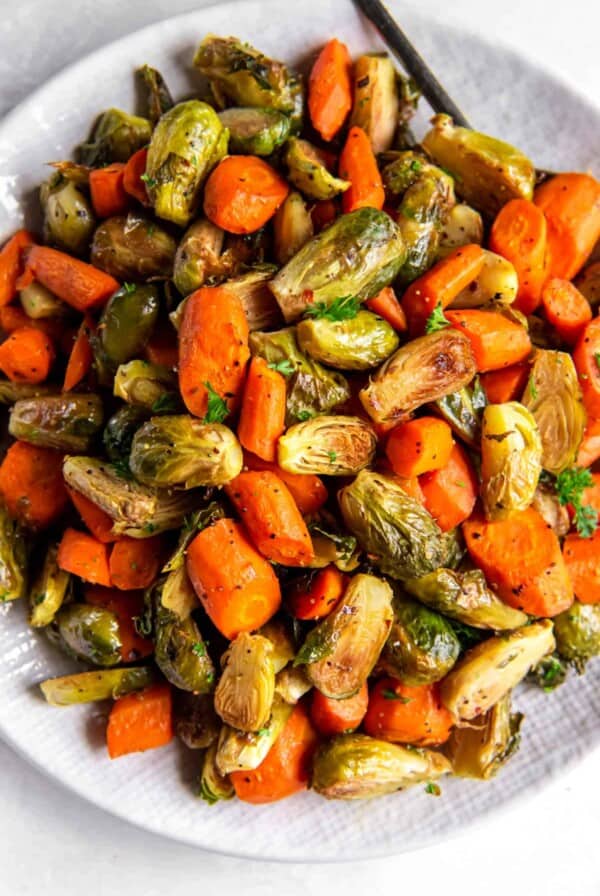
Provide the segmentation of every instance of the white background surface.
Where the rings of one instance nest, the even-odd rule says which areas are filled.
[[[590,756],[583,764],[529,802],[459,835],[457,839],[418,853],[367,863],[315,867],[253,863],[215,857],[156,838],[115,820],[51,784],[0,743],[0,896],[23,896],[27,894],[99,896],[182,896],[197,892],[260,894],[349,896],[383,892],[464,894],[553,896],[599,896],[598,835],[600,831],[600,753]],[[7,110],[52,73],[100,45],[158,19],[204,5],[199,0],[23,0],[0,0],[0,113]],[[505,0],[501,5],[484,0],[453,0],[452,5],[435,0],[419,0],[420,10],[457,25],[494,35],[565,78],[600,104],[600,56],[597,45],[600,28],[600,7],[589,0],[574,0],[559,5],[555,0]]]

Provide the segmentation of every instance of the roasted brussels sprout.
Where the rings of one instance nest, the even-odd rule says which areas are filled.
[[[133,438],[130,459],[130,467],[137,480],[149,486],[192,488],[198,486],[217,486],[227,483],[241,472],[243,463],[242,450],[232,431],[222,424],[216,423],[207,424],[189,415],[154,417],[139,428]]]
[[[67,594],[70,582],[70,576],[68,572],[59,568],[57,564],[58,545],[51,543],[46,552],[42,568],[31,586],[29,595],[30,605],[29,624],[35,628],[44,627],[52,623],[57,613],[60,609]]]
[[[363,734],[352,733],[341,735],[320,745],[314,758],[310,787],[326,799],[363,799],[386,795],[419,783],[433,781],[450,772],[452,766],[442,754],[432,750],[408,748],[369,737]]]
[[[95,231],[91,248],[91,260],[94,265],[120,281],[139,282],[157,279],[167,279],[172,275],[177,243],[166,230],[151,219],[132,211],[126,216],[118,216],[106,219]]]
[[[509,305],[515,301],[519,285],[517,272],[511,262],[488,250],[484,250],[484,264],[476,279],[461,291],[451,303],[451,309],[477,308],[491,302],[501,306]]]
[[[379,663],[386,673],[409,685],[429,684],[441,680],[454,665],[460,652],[460,642],[449,622],[440,615],[416,602],[403,597],[395,596],[393,603],[394,620]]]
[[[600,604],[585,604],[575,601],[570,608],[557,616],[554,620],[554,630],[557,650],[560,656],[574,664],[578,672],[582,673],[588,660],[600,654]]]
[[[224,725],[221,730],[217,746],[216,765],[220,773],[224,775],[240,770],[252,770],[258,767],[264,759],[283,729],[293,709],[292,705],[277,695],[274,696],[271,714],[267,724],[258,732],[241,732]]]
[[[465,335],[457,330],[449,327],[411,341],[399,349],[375,374],[368,385],[359,393],[361,401],[367,412],[376,423],[393,423],[406,419],[415,409],[428,402],[432,402],[458,391],[469,383],[476,374],[476,365],[469,341]]]
[[[251,332],[282,325],[282,318],[279,307],[270,290],[268,285],[275,271],[274,265],[260,265],[238,276],[228,280],[224,284],[229,291],[235,292],[241,302]]]
[[[16,401],[11,410],[9,424],[9,432],[16,438],[38,445],[59,450],[81,452],[89,449],[103,422],[103,406],[101,398],[94,394],[63,393],[59,395],[29,398]]]
[[[0,405],[9,405],[13,404],[17,401],[34,397],[38,397],[49,394],[54,391],[56,387],[48,384],[15,383],[11,381],[0,378]]]
[[[574,280],[576,286],[579,290],[586,298],[592,307],[595,308],[600,304],[600,261],[596,261],[584,267]]]
[[[219,801],[233,798],[234,794],[234,787],[226,776],[221,774],[218,768],[216,760],[217,754],[217,744],[211,744],[206,751],[204,755],[200,781],[200,795],[202,799],[210,805],[212,805]]]
[[[528,508],[532,502],[541,470],[542,446],[536,422],[531,413],[519,402],[506,402],[501,404],[490,404],[484,409],[481,448],[481,496],[487,518],[491,520],[508,518],[512,513]]]
[[[462,440],[473,447],[479,449],[481,444],[481,428],[483,411],[487,403],[486,395],[477,376],[472,386],[467,386],[440,399],[435,402],[437,410]]]
[[[533,497],[532,505],[556,534],[560,538],[564,537],[569,531],[571,527],[571,521],[567,507],[560,504],[555,488],[552,485],[541,482],[539,482]]]
[[[175,733],[189,749],[203,749],[208,747],[217,740],[221,728],[221,724],[214,710],[212,694],[194,694],[190,692],[176,690],[174,696],[174,723]]]
[[[201,218],[191,224],[178,246],[174,262],[173,279],[176,287],[182,295],[186,296],[208,282],[213,283],[228,277],[234,263],[230,253],[222,253],[225,234],[223,230],[205,218]]]
[[[293,321],[302,315],[309,304],[322,302],[327,306],[340,296],[351,295],[361,300],[371,298],[395,279],[405,259],[406,252],[399,228],[385,212],[370,208],[361,208],[340,217],[303,246],[277,274],[270,285],[287,322]]]
[[[149,413],[146,408],[135,405],[123,405],[108,420],[103,432],[103,444],[107,455],[113,463],[128,465],[133,437],[138,428],[148,419]]]
[[[224,127],[214,109],[206,103],[193,99],[175,105],[161,117],[152,134],[146,165],[146,186],[148,194],[157,215],[182,227],[188,224],[198,205],[201,186],[212,169],[227,152],[228,131]]]
[[[276,675],[290,663],[294,659],[296,651],[295,643],[283,619],[275,617],[270,620],[264,625],[260,629],[257,634],[267,639],[270,643],[272,648],[271,655],[271,661]]]
[[[257,732],[265,726],[270,716],[274,696],[275,674],[272,658],[273,646],[269,639],[259,634],[240,633],[231,643],[222,660],[222,673],[215,692],[214,705],[217,713],[226,724],[240,731]]]
[[[311,690],[313,686],[306,673],[304,667],[300,666],[288,665],[277,674],[275,686],[275,699],[279,696],[287,703],[294,706],[303,696]]]
[[[59,707],[117,698],[142,689],[151,684],[155,676],[150,667],[139,667],[95,670],[47,680],[40,684],[40,688],[46,700],[50,705]]]
[[[76,657],[98,666],[115,666],[121,662],[121,643],[118,618],[114,613],[104,608],[83,603],[72,603],[61,608],[55,617],[60,639],[70,653]]]
[[[111,108],[102,113],[97,119],[93,127],[88,141],[79,146],[77,152],[77,160],[82,164],[93,167],[101,167],[113,162],[125,162],[137,151],[149,143],[151,135],[151,123],[146,119],[138,116],[130,115],[119,109]]]
[[[103,310],[98,327],[98,346],[101,351],[103,363],[114,368],[139,356],[153,332],[158,316],[160,305],[159,289],[153,285],[138,285],[132,284],[121,288],[110,298]]]
[[[155,125],[161,116],[171,108],[174,104],[171,94],[161,73],[156,69],[146,64],[141,67],[138,72],[146,89],[147,95],[148,117],[152,124]]]
[[[440,694],[443,703],[456,719],[468,721],[486,712],[515,687],[544,656],[552,652],[555,646],[552,621],[542,620],[507,634],[491,637],[470,649],[441,683]]]
[[[225,39],[209,34],[200,44],[195,55],[194,64],[209,80],[216,99],[229,101],[235,105],[257,108],[269,107],[284,113],[290,117],[294,131],[300,128],[303,114],[303,89],[299,78],[282,63],[269,58],[248,44],[231,37]]]
[[[445,564],[450,548],[449,542],[429,513],[415,499],[411,497],[392,479],[371,471],[362,470],[351,484],[342,489],[338,496],[342,514],[346,525],[382,572],[394,579],[406,579],[423,575]]]
[[[291,426],[278,442],[278,462],[280,467],[290,473],[311,473],[319,475],[346,476],[354,474],[370,464],[375,454],[377,438],[369,424],[357,417],[337,415],[323,415],[310,420]]]
[[[173,371],[168,368],[145,361],[139,360],[134,360],[118,366],[114,377],[113,394],[130,404],[141,406],[156,413],[167,410],[176,411],[181,407],[181,402],[177,392],[177,379]]]
[[[75,255],[82,255],[87,252],[95,226],[95,218],[90,202],[72,181],[66,178],[60,172],[56,172],[41,186],[40,199],[44,217],[43,228],[45,242],[57,248]]]
[[[397,84],[397,74],[393,64],[386,54],[367,54],[359,57],[354,64],[354,98],[349,125],[361,127],[370,139],[373,151],[376,155],[389,149],[392,144],[399,117],[399,98]]]
[[[67,305],[59,299],[49,290],[40,283],[33,281],[32,283],[22,288],[19,293],[20,302],[28,317],[37,320],[48,318],[62,317],[69,313],[69,309]]]
[[[522,397],[521,402],[532,414],[536,422],[542,443],[542,465],[545,470],[556,475],[573,465],[585,429],[586,417],[576,370],[571,356],[564,352],[538,349],[535,354],[529,381]]]
[[[532,199],[535,182],[535,170],[531,161],[518,150],[504,142],[469,129],[455,126],[449,116],[440,114],[432,119],[433,127],[425,136],[422,142],[424,148],[437,164],[450,171],[464,200],[487,216],[493,217],[505,203],[514,198]]]
[[[330,614],[310,632],[296,659],[296,664],[306,664],[306,672],[310,680],[326,697],[341,699],[351,696],[359,690],[373,670],[388,636],[393,617],[392,608],[392,590],[386,582],[372,575],[358,574],[352,578],[341,600]]]
[[[498,631],[511,630],[524,626],[527,622],[526,614],[510,607],[500,600],[487,585],[484,575],[480,570],[461,572],[440,568],[420,577],[403,581],[404,588],[421,602],[442,614],[474,628]]]
[[[25,540],[17,523],[11,519],[5,506],[0,502],[0,603],[7,602],[24,597],[26,588],[27,557]]]
[[[286,360],[293,366],[294,372],[288,379],[286,410],[286,426],[316,415],[327,413],[350,398],[350,390],[347,382],[342,374],[327,369],[301,352],[297,343],[295,328],[291,327],[274,332],[251,332],[249,341],[252,354],[261,356],[270,364],[277,364]]]
[[[278,209],[273,220],[274,230],[275,256],[280,265],[284,265],[314,236],[314,229],[311,215],[301,194],[292,190]]]
[[[444,750],[452,765],[452,771],[455,776],[487,780],[494,776],[510,757],[518,750],[520,742],[520,728],[523,718],[521,713],[511,713],[511,694],[507,694],[490,709],[467,726],[454,727]]]
[[[162,586],[161,599],[162,606],[173,613],[181,620],[187,619],[199,606],[199,601],[184,564],[167,574]]]
[[[324,155],[314,146],[307,141],[293,136],[287,143],[284,155],[284,160],[288,170],[288,179],[306,196],[312,199],[319,200],[331,199],[349,188],[350,182],[336,177],[328,171]]]
[[[162,673],[169,682],[179,689],[199,694],[208,693],[213,689],[215,676],[214,667],[199,629],[192,617],[182,618],[163,605],[161,598],[162,589],[157,587],[155,597],[156,602],[155,623],[155,660]]]
[[[260,156],[269,156],[276,150],[283,145],[289,136],[291,123],[287,115],[276,109],[265,107],[231,107],[219,113],[219,117],[223,125],[229,132],[229,149],[231,153],[250,154]]]
[[[476,210],[463,203],[457,203],[445,213],[441,221],[440,238],[437,253],[438,257],[443,257],[456,248],[469,244],[482,244],[484,232],[482,217]]]
[[[331,321],[326,318],[304,319],[297,326],[297,337],[301,349],[317,361],[344,370],[366,370],[380,365],[398,348],[399,339],[394,329],[385,320],[366,310],[360,310],[354,318],[338,321]]]

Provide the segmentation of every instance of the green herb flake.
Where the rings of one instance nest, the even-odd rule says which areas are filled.
[[[351,296],[343,296],[335,299],[332,303],[328,304],[321,302],[313,303],[306,308],[306,316],[315,319],[325,319],[333,322],[354,319],[361,307],[361,303],[358,298]]]
[[[387,700],[393,700],[398,701],[403,704],[406,704],[411,702],[413,698],[407,697],[401,694],[397,694],[393,689],[384,688],[381,692],[382,696]]]
[[[123,287],[124,291],[128,294],[131,294],[135,292],[137,288],[136,284],[125,282],[124,284],[123,282]]]
[[[328,457],[330,462],[333,463],[336,461],[337,457],[337,452],[335,451],[329,451],[328,453]]]
[[[269,732],[269,728],[267,727],[263,727],[256,732],[256,735],[260,737],[266,736]]]
[[[156,187],[158,182],[156,180],[146,173],[145,173],[140,176],[140,178],[146,185],[150,189]]]
[[[285,377],[291,376],[295,371],[296,368],[292,362],[286,359],[278,362],[272,362],[268,364],[269,367],[279,373]]]
[[[179,408],[179,403],[177,397],[174,393],[165,392],[154,402],[151,409],[153,413],[157,414],[170,413],[176,413]]]
[[[571,505],[574,511],[574,521],[577,532],[583,538],[591,538],[598,526],[598,512],[592,505],[582,504],[583,492],[593,485],[593,478],[590,469],[574,467],[562,471],[556,478],[556,493],[560,504],[564,506]]]
[[[207,413],[203,419],[203,423],[220,423],[225,420],[229,413],[229,409],[226,401],[214,390],[209,382],[205,382],[204,385],[208,393]]]
[[[124,458],[116,460],[110,465],[115,474],[120,478],[127,480],[132,480],[133,475],[130,469],[128,459]]]
[[[441,795],[441,788],[436,783],[432,782],[428,782],[425,788],[425,793],[432,795],[437,797]]]
[[[594,359],[598,370],[600,373],[600,352],[596,352],[594,355]]]
[[[450,323],[445,316],[441,302],[438,302],[432,312],[427,319],[425,326],[425,333],[428,334],[434,333],[445,328],[450,325]]]
[[[314,413],[308,410],[302,410],[297,412],[296,416],[297,420],[301,422],[305,422],[315,416]]]
[[[201,642],[196,642],[192,647],[192,651],[196,656],[200,657],[204,657],[206,654],[206,650],[205,645]]]
[[[538,391],[535,384],[534,378],[530,377],[528,384],[528,387],[531,398],[535,401],[538,396]]]

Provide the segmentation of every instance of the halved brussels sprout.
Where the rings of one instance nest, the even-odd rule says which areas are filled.
[[[476,377],[472,386],[467,386],[436,401],[435,406],[441,415],[461,439],[474,448],[480,450],[481,440],[481,428],[483,411],[487,403],[486,395],[481,385],[479,377]]]
[[[383,573],[395,579],[406,579],[423,575],[444,565],[451,549],[450,542],[424,507],[411,497],[392,479],[371,471],[362,470],[350,485],[341,490],[338,497],[343,518],[347,527],[357,538],[360,544]]]
[[[33,628],[44,627],[52,623],[67,594],[70,582],[70,576],[68,572],[59,568],[57,562],[58,545],[51,543],[46,552],[42,568],[31,586],[29,595],[30,605],[29,623]]]
[[[99,337],[98,342],[102,352],[104,362],[113,367],[131,360],[141,353],[153,332],[158,317],[160,305],[160,297],[158,287],[151,285],[132,285],[121,288],[113,294],[103,309],[98,328]]]
[[[455,179],[460,194],[465,201],[489,217],[494,217],[503,205],[513,198],[532,199],[535,182],[535,169],[531,161],[521,152],[503,141],[463,127],[455,126],[448,115],[438,114],[432,119],[433,127],[425,136],[422,142],[423,147],[436,163],[449,171]]]
[[[236,277],[229,279],[224,284],[228,291],[234,292],[240,300],[251,332],[268,328],[280,326],[282,322],[282,316],[278,305],[268,285],[276,269],[273,265],[264,265],[255,267]]]
[[[222,800],[228,800],[234,797],[234,787],[226,776],[221,774],[217,765],[217,744],[210,744],[204,755],[201,775],[200,780],[200,795],[202,799],[210,805]]]
[[[155,616],[155,661],[165,678],[177,688],[198,694],[209,693],[214,688],[215,672],[214,667],[199,629],[191,615],[183,619],[163,605],[161,597],[162,588],[159,586],[154,597],[156,601]]]
[[[173,99],[164,79],[159,71],[149,65],[145,64],[138,71],[146,89],[148,110],[148,118],[154,126],[161,116],[174,105]]]
[[[309,198],[317,200],[325,200],[330,199],[350,188],[350,182],[336,177],[328,171],[324,155],[308,141],[300,138],[293,137],[287,141],[284,157],[284,161],[288,169],[288,178],[294,186]]]
[[[190,415],[153,417],[138,429],[133,438],[130,459],[130,467],[135,477],[144,484],[159,487],[178,487],[187,489],[199,486],[218,486],[227,483],[240,473],[243,465],[242,450],[233,432],[221,423],[206,424]]]
[[[162,227],[151,219],[136,212],[131,212],[126,216],[116,216],[104,220],[95,231],[91,248],[91,260],[94,265],[120,281],[139,282],[157,279],[168,279],[172,274],[177,245],[172,236]]]
[[[346,476],[355,474],[372,462],[377,444],[377,437],[367,422],[357,417],[338,415],[321,415],[311,420],[291,426],[278,441],[278,463],[281,468],[290,473],[310,473],[318,475]]]
[[[64,451],[84,451],[89,449],[103,422],[103,406],[101,398],[94,394],[63,393],[59,395],[30,398],[17,401],[10,410],[9,431],[15,438],[24,440],[33,444]]]
[[[554,620],[554,629],[557,650],[560,656],[573,663],[579,673],[583,673],[587,661],[596,656],[600,655],[600,604],[585,604],[575,601],[570,608],[557,616]]]
[[[62,607],[56,615],[56,622],[60,639],[70,653],[76,657],[98,666],[115,666],[121,662],[121,642],[118,618],[114,613],[102,607],[79,603],[74,603]]]
[[[269,156],[277,149],[283,145],[289,136],[291,123],[289,117],[276,109],[265,107],[231,107],[219,113],[219,117],[223,125],[229,132],[229,149],[230,153],[250,154],[260,156]]]
[[[462,721],[472,719],[486,712],[515,687],[542,658],[553,651],[555,647],[552,621],[542,620],[507,634],[491,637],[470,649],[441,683],[440,694],[442,702],[455,718]]]
[[[174,694],[174,725],[175,733],[189,749],[203,749],[208,747],[216,741],[220,732],[221,724],[214,710],[212,694],[196,694],[184,691],[176,690]]]
[[[214,705],[217,713],[226,724],[240,731],[257,732],[265,726],[270,716],[274,696],[275,672],[272,659],[273,645],[268,638],[257,634],[241,633],[231,643],[222,660],[222,673],[215,692]]]
[[[209,79],[216,100],[228,100],[235,105],[263,108],[269,107],[289,115],[294,129],[300,129],[303,112],[303,91],[300,79],[283,64],[266,56],[246,42],[242,42],[233,37],[222,38],[209,34],[199,45],[194,58],[194,66]]]
[[[571,527],[571,521],[567,507],[560,504],[555,488],[552,485],[541,482],[539,482],[533,497],[532,505],[556,534],[560,538],[564,537],[569,531]]]
[[[484,714],[467,726],[461,727],[454,727],[444,750],[452,765],[452,771],[455,776],[487,780],[494,776],[512,755],[518,750],[520,742],[520,727],[524,716],[520,713],[511,713],[511,699],[509,693]]]
[[[288,627],[282,619],[276,617],[270,620],[259,629],[258,634],[265,638],[270,642],[272,647],[271,660],[276,677],[281,670],[282,670],[294,659],[296,651],[294,642],[288,629]]]
[[[342,374],[329,370],[300,351],[297,341],[295,327],[290,327],[276,332],[265,332],[255,331],[250,334],[249,344],[252,354],[261,356],[270,364],[277,364],[283,361],[290,362],[295,372],[288,378],[286,408],[286,426],[319,414],[325,414],[349,399],[350,393],[348,382]]]
[[[437,254],[438,258],[444,257],[456,248],[470,244],[482,244],[484,233],[482,217],[475,209],[464,203],[457,203],[442,217],[441,224],[440,239]]]
[[[154,673],[150,667],[140,667],[94,670],[46,680],[39,685],[46,700],[50,705],[60,707],[118,698],[130,693],[144,689],[154,681]]]
[[[571,356],[564,352],[538,349],[535,354],[529,381],[520,402],[532,413],[536,422],[542,443],[542,465],[545,470],[556,475],[574,464],[585,429],[586,417],[577,373]]]
[[[311,681],[326,697],[341,699],[351,696],[359,690],[371,673],[379,657],[389,633],[393,618],[392,605],[392,590],[386,582],[372,575],[358,574],[352,578],[341,600],[330,614],[310,632],[296,659],[296,664],[306,664],[306,674]]]
[[[161,598],[162,606],[182,620],[187,619],[193,611],[199,608],[199,601],[184,564],[167,574],[162,587]]]
[[[7,602],[24,597],[26,588],[27,560],[26,544],[19,526],[16,522],[11,519],[5,506],[0,501],[0,603]]]
[[[340,321],[332,321],[325,318],[303,319],[297,326],[297,338],[302,350],[319,362],[344,370],[366,370],[380,365],[398,348],[399,338],[396,332],[385,320],[366,310],[360,310],[354,318]]]
[[[40,188],[40,200],[44,216],[43,227],[45,242],[61,250],[77,255],[82,255],[87,252],[94,231],[95,221],[93,210],[89,201],[83,193],[79,190],[74,182],[66,178],[59,172],[55,172]]]
[[[477,369],[469,341],[463,333],[455,329],[448,327],[411,341],[399,349],[373,376],[368,386],[362,389],[358,395],[367,412],[376,423],[394,423],[405,419],[418,407],[456,392],[468,384],[476,374]]]
[[[403,597],[396,596],[393,601],[394,620],[379,663],[386,673],[409,685],[429,684],[441,680],[455,664],[460,652],[460,642],[449,622],[437,613],[416,602]]]
[[[161,117],[153,132],[148,153],[146,167],[146,186],[148,194],[157,215],[182,227],[188,224],[198,205],[201,186],[212,169],[227,153],[228,132],[211,106],[199,100],[192,99],[175,105]]]
[[[385,54],[367,54],[359,57],[354,64],[353,72],[354,78],[354,96],[349,125],[361,127],[369,137],[373,150],[376,155],[389,149],[393,141],[399,117],[399,98],[397,84],[397,73],[389,57]]]
[[[600,260],[587,265],[583,269],[577,276],[574,281],[575,285],[586,298],[592,307],[595,308],[600,304]]]
[[[288,665],[276,675],[275,696],[280,696],[287,704],[294,705],[307,693],[314,687],[306,674],[304,667],[300,666]]]
[[[54,294],[39,282],[35,281],[20,289],[19,294],[20,302],[28,317],[37,320],[65,316],[69,311],[68,306],[54,295]]]
[[[442,614],[474,628],[497,631],[512,630],[525,625],[528,618],[526,614],[507,605],[488,587],[483,573],[479,570],[459,572],[448,569],[439,568],[423,576],[403,581],[404,588],[421,602]]]
[[[186,296],[206,283],[214,283],[222,280],[230,274],[233,266],[233,259],[230,252],[222,253],[225,235],[224,231],[204,217],[191,224],[181,239],[174,259],[173,279],[176,287],[182,295]]]
[[[476,278],[456,296],[450,307],[454,309],[477,308],[493,301],[498,305],[510,305],[515,301],[519,285],[517,273],[512,263],[501,256],[488,250],[484,250],[484,262],[480,272]]]
[[[276,694],[272,706],[271,715],[266,725],[259,732],[242,732],[225,725],[222,727],[217,746],[216,765],[220,773],[224,775],[241,770],[252,770],[258,767],[264,759],[282,731],[294,707]]]
[[[481,495],[486,515],[489,520],[505,519],[515,512],[525,510],[532,502],[541,471],[542,445],[534,416],[522,404],[513,401],[500,404],[490,404],[484,409],[481,448]]]
[[[108,419],[103,432],[103,444],[107,455],[113,463],[128,465],[133,437],[138,428],[148,419],[149,413],[147,409],[141,406],[133,405],[124,405]]]
[[[302,247],[279,272],[271,282],[270,286],[288,323],[301,316],[310,304],[322,302],[327,306],[341,296],[351,295],[361,300],[371,298],[395,279],[405,259],[406,251],[399,228],[385,212],[370,208],[362,208],[341,216]]]
[[[113,162],[125,162],[138,150],[147,145],[150,140],[152,130],[150,122],[146,119],[138,116],[131,115],[119,109],[111,108],[102,113],[96,120],[88,140],[77,148],[77,160],[82,164],[93,167],[101,167]]]
[[[383,796],[419,783],[433,781],[451,772],[451,764],[441,753],[431,750],[410,748],[372,738],[359,732],[341,735],[321,745],[314,758],[310,787],[325,798],[349,800]]]
[[[0,404],[7,405],[13,404],[19,400],[51,394],[55,390],[55,386],[44,384],[16,383],[0,378]]]
[[[182,404],[177,392],[177,378],[173,371],[166,367],[141,360],[134,360],[124,364],[119,365],[115,374],[113,386],[113,394],[130,404],[139,405],[154,412],[167,410],[176,411]]]
[[[314,229],[311,215],[301,194],[292,190],[278,209],[273,220],[275,249],[275,255],[280,265],[284,265],[314,236]]]

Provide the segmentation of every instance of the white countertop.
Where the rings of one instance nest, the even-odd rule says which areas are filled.
[[[600,868],[597,855],[600,826],[600,750],[524,805],[519,805],[434,848],[396,858],[336,866],[275,865],[216,857],[146,834],[93,808],[50,782],[0,743],[0,894],[8,896],[70,896],[77,893],[83,896],[188,896],[194,892],[258,894],[352,896],[359,893],[480,894],[487,896],[599,896]],[[99,46],[151,22],[207,4],[199,0],[19,0],[0,0],[0,115],[57,70]],[[560,4],[555,0],[506,0],[501,4],[477,0],[453,0],[451,5],[432,0],[411,0],[422,10],[454,24],[494,36],[567,79],[596,102],[600,102],[600,5],[584,0]]]

